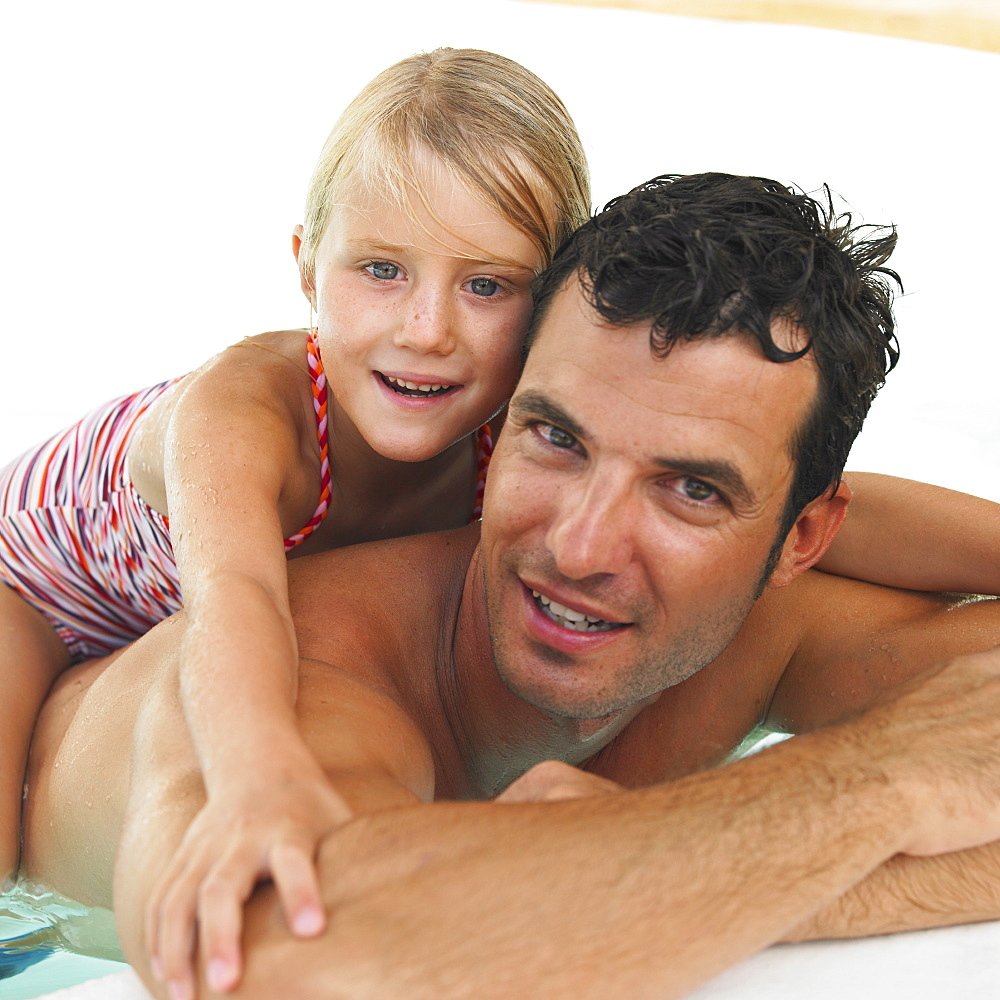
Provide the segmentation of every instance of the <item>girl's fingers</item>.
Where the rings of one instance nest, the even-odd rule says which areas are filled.
[[[243,907],[262,874],[259,852],[250,845],[245,845],[230,854],[216,865],[201,884],[198,895],[199,948],[205,962],[206,974],[210,987],[217,992],[228,992],[238,984],[242,971],[242,958],[240,944],[242,929]]]
[[[241,940],[244,906],[260,879],[273,878],[288,926],[298,937],[310,937],[322,932],[327,922],[314,861],[323,825],[316,831],[301,823],[278,833],[276,829],[235,830],[230,822],[223,832],[218,826],[196,822],[190,828],[181,849],[164,874],[147,905],[144,938],[154,977],[167,984],[171,1000],[189,1000],[197,994],[196,958],[200,955],[210,989],[221,994],[237,987],[243,971]]]
[[[195,940],[194,900],[200,880],[198,870],[190,868],[166,889],[158,909],[156,954],[163,981],[167,984],[170,1000],[190,1000],[196,995],[193,968]]]
[[[281,842],[273,847],[270,854],[271,872],[288,926],[295,935],[301,937],[311,937],[321,933],[325,926],[326,920],[315,863],[316,845],[305,840]]]

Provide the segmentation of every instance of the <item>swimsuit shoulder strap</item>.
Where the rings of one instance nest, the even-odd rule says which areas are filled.
[[[475,505],[470,523],[481,518],[486,480],[493,451],[493,442],[489,424],[485,424],[477,431],[477,481]]]
[[[320,493],[317,507],[312,517],[300,531],[286,539],[284,544],[286,553],[298,546],[316,530],[322,522],[329,508],[331,496],[331,481],[329,460],[328,433],[327,383],[318,344],[316,328],[312,328],[308,333],[307,346],[307,356],[317,428],[317,436],[320,448]]]

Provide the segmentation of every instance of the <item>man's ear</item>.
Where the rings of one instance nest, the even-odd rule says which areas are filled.
[[[316,309],[314,278],[312,274],[307,274],[302,254],[304,227],[300,224],[295,226],[293,231],[292,244],[293,254],[299,266],[300,278],[300,287],[313,308]]]
[[[779,560],[769,581],[769,586],[779,587],[787,585],[797,576],[817,563],[826,551],[843,524],[852,495],[851,489],[841,480],[836,490],[832,494],[825,494],[811,501],[799,515],[787,536]]]

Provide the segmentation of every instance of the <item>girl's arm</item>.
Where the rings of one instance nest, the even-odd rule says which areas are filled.
[[[211,970],[220,957],[219,931],[228,922],[216,910],[229,902],[214,891],[201,894],[195,914],[186,905],[203,882],[193,868],[175,872],[177,856],[191,856],[208,811],[200,772],[179,703],[176,667],[178,640],[187,627],[182,620],[140,641],[122,655],[137,660],[122,670],[142,672],[152,660],[152,679],[138,707],[132,698],[103,729],[119,735],[133,732],[128,807],[116,865],[115,909],[126,954],[148,982],[150,978],[150,956],[158,956],[163,978],[172,988],[152,987],[156,995],[191,996],[194,984],[192,941],[204,968]],[[360,814],[428,801],[434,794],[434,761],[429,744],[414,712],[357,673],[374,676],[381,661],[350,645],[351,672],[325,661],[307,660],[300,666],[298,724],[309,747],[354,814]],[[212,856],[213,876],[229,877],[234,857],[223,853]],[[107,716],[115,699],[102,692],[97,708]],[[97,733],[102,727],[88,716],[88,723]],[[227,847],[240,847],[232,833]],[[162,898],[163,907],[149,904]]]
[[[851,472],[843,477],[854,494],[844,526],[818,565],[823,571],[905,589],[998,595],[1000,591],[1000,504],[935,486],[879,474]]]
[[[170,912],[192,911],[206,894],[221,898],[213,911],[217,937],[228,943],[219,966],[219,987],[224,988],[238,976],[241,906],[258,880],[273,879],[293,932],[307,936],[321,931],[325,921],[314,866],[315,851],[323,837],[352,814],[300,737],[295,716],[298,652],[288,602],[284,537],[300,527],[312,512],[319,489],[318,456],[312,469],[307,373],[297,376],[288,360],[237,348],[224,353],[186,381],[163,432],[163,482],[184,604],[190,621],[182,645],[179,679],[181,703],[204,779],[208,800],[171,866],[171,874],[190,890],[185,900],[170,896]],[[164,905],[169,879],[150,903],[154,910]],[[228,859],[223,876],[217,872],[219,858]]]

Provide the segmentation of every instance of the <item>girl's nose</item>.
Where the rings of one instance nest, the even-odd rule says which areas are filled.
[[[432,288],[416,292],[409,298],[394,338],[396,346],[409,348],[420,353],[446,355],[451,353],[456,347],[454,326],[455,320],[451,295]]]

